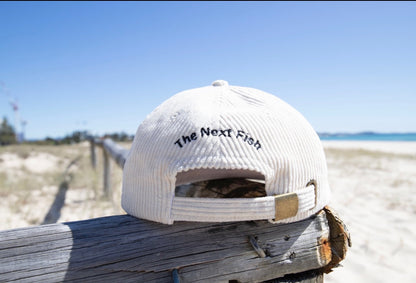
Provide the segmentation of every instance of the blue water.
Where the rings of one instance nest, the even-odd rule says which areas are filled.
[[[385,133],[387,134],[381,133],[361,133],[357,134],[320,134],[320,140],[346,140],[367,141],[416,141],[416,133]]]

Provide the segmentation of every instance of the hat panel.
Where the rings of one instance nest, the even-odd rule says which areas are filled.
[[[258,141],[261,146],[258,150],[251,151],[246,148],[242,151],[241,144],[237,144],[240,148],[239,153],[244,156],[249,156],[253,159],[257,158],[270,167],[276,176],[269,180],[274,180],[274,184],[270,184],[269,193],[285,193],[306,184],[312,177],[319,175],[326,174],[326,165],[320,140],[310,125],[300,113],[286,103],[274,96],[254,89],[238,87],[239,88],[230,88],[234,95],[229,95],[229,101],[236,100],[244,100],[246,105],[256,104],[256,107],[228,107],[228,111],[222,111],[220,124],[225,127],[240,129],[245,132],[239,141],[249,141],[248,136],[252,138],[252,144]]]
[[[146,117],[137,130],[129,156],[124,167],[123,178],[122,206],[127,212],[140,217],[165,223],[170,217],[170,207],[174,195],[176,171],[191,161],[196,150],[203,161],[207,162],[215,153],[217,146],[213,143],[199,147],[195,146],[194,134],[196,126],[202,123],[215,123],[215,113],[208,111],[202,111],[208,108],[215,109],[215,93],[207,97],[206,87],[190,91],[186,91],[178,94],[165,101]]]
[[[191,177],[185,177],[183,181],[192,180],[192,174],[201,169],[214,169],[205,171],[215,178],[215,169],[222,174],[224,169],[249,175],[254,172],[260,173],[266,179],[266,189],[269,195],[290,192],[302,189],[311,178],[318,182],[318,207],[325,205],[329,198],[325,157],[319,138],[311,126],[302,115],[286,103],[272,95],[255,89],[231,86],[211,87],[212,86],[182,92],[168,99],[147,116],[138,129],[128,158],[124,167],[122,203],[124,209],[129,213],[136,216],[165,223],[173,223],[171,208],[174,196],[176,176],[182,172],[189,172]],[[311,215],[312,211],[303,213],[282,222],[295,221]]]

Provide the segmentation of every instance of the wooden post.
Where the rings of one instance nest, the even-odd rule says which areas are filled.
[[[103,189],[105,198],[109,198],[112,196],[111,185],[111,163],[112,163],[110,159],[113,159],[117,165],[121,168],[123,168],[126,159],[129,151],[120,146],[110,139],[106,139],[102,140],[94,140],[90,146],[96,145],[102,148],[103,154],[103,170],[104,168],[103,177]],[[91,152],[92,159],[94,154],[94,161],[95,159],[95,153]]]
[[[91,159],[91,163],[93,168],[96,169],[96,156],[95,145],[95,141],[93,137],[90,137],[90,145]]]
[[[109,155],[105,149],[104,147],[103,150],[103,164],[104,168],[103,177],[104,197],[106,198],[110,198],[111,196],[111,161],[109,157]]]
[[[251,221],[220,223],[175,222],[172,226],[135,218],[127,215],[113,216],[94,219],[84,221],[45,225],[4,231],[0,231],[0,282],[18,281],[23,282],[72,282],[76,281],[101,282],[180,282],[260,282],[275,279],[271,282],[322,282],[322,275],[326,266],[340,255],[336,243],[349,246],[342,222],[338,219],[331,224],[330,210],[324,209],[313,217],[298,222],[286,224],[272,224],[266,221]],[[253,248],[253,241],[257,249],[264,250],[264,257]],[[333,225],[338,225],[341,230],[332,230]]]
[[[117,164],[121,168],[123,169],[125,161],[126,161],[129,150],[125,149],[110,139],[106,139],[102,142],[102,146]]]

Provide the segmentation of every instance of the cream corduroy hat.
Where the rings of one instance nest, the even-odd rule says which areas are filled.
[[[122,206],[132,216],[168,224],[178,221],[222,222],[266,219],[278,223],[294,222],[306,218],[322,209],[329,202],[330,192],[327,179],[327,168],[323,148],[318,136],[311,126],[301,114],[289,105],[275,96],[253,88],[231,86],[225,81],[216,81],[210,86],[193,89],[178,93],[164,102],[148,115],[138,128],[123,171]],[[239,177],[264,180],[267,196],[254,198],[196,198],[175,196],[175,186],[198,181]]]

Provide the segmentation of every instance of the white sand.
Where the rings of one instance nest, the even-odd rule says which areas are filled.
[[[0,164],[0,171],[7,171],[19,169],[25,169],[35,173],[44,173],[49,171],[53,171],[56,167],[59,159],[51,154],[45,153],[31,153],[28,157],[24,158],[18,156],[17,154],[7,152],[0,155],[0,159],[3,161]]]
[[[114,166],[112,179],[114,183],[113,201],[102,200],[101,179],[94,175],[94,171],[91,166],[89,156],[89,143],[79,145],[55,147],[33,146],[15,146],[2,148],[3,151],[0,155],[0,213],[2,217],[0,221],[0,230],[39,225],[43,222],[55,199],[64,178],[69,181],[69,187],[65,195],[65,204],[61,211],[61,216],[57,222],[63,222],[81,220],[123,213],[119,202],[120,196],[121,170]],[[98,174],[103,164],[98,164]],[[99,162],[101,158],[99,154],[98,158]],[[57,153],[56,157],[53,153]]]
[[[416,156],[416,142],[384,141],[322,141],[325,148],[350,149],[361,149],[373,151],[387,152],[390,153],[407,154],[411,155]]]
[[[327,152],[327,158],[332,197],[331,205],[346,223],[351,233],[353,246],[349,251],[345,260],[341,263],[343,267],[338,268],[324,278],[326,282],[416,282],[416,227],[416,151],[416,142],[369,142],[325,141],[324,146]]]
[[[9,188],[0,187],[0,193],[5,194],[4,190],[8,192],[6,196],[2,195],[0,199],[0,214],[2,218],[0,222],[0,229],[3,230],[40,224],[47,212],[51,203],[53,202],[57,190],[57,186],[46,185],[36,190],[18,191],[20,188],[16,188],[16,180],[24,179],[29,175],[36,175],[30,180],[41,179],[42,174],[46,174],[57,170],[59,158],[51,154],[43,152],[33,152],[23,157],[13,152],[0,153],[0,173],[4,173],[5,179],[3,186],[8,186]]]

